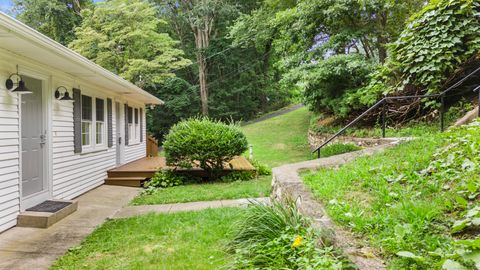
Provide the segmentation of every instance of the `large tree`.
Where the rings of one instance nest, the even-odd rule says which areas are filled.
[[[74,28],[81,24],[82,19],[81,10],[92,6],[92,0],[14,0],[13,5],[14,13],[18,14],[17,18],[28,25],[51,38],[64,45],[66,45],[74,39]]]
[[[212,37],[215,33],[217,24],[220,17],[224,14],[234,12],[235,8],[229,1],[223,0],[170,0],[161,2],[166,2],[172,20],[175,24],[175,29],[180,37],[184,34],[184,27],[181,26],[188,25],[190,28],[190,33],[194,37],[196,52],[196,63],[198,66],[198,79],[200,87],[200,93],[202,114],[206,116],[209,112],[208,100],[209,96],[208,86],[208,65],[207,50],[209,49]]]
[[[104,2],[97,3],[94,8],[83,10],[82,15],[84,19],[81,25],[75,31],[76,39],[69,44],[71,48],[102,66],[132,82],[148,90],[156,87],[163,82],[166,78],[174,76],[173,70],[178,69],[190,64],[191,62],[183,57],[183,51],[177,48],[178,42],[171,38],[168,33],[160,32],[160,28],[165,26],[166,22],[158,18],[156,8],[144,0],[111,0]]]

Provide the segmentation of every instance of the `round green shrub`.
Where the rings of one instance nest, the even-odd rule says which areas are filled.
[[[204,169],[211,179],[218,178],[224,164],[230,161],[236,156],[240,155],[248,149],[248,143],[246,137],[241,131],[237,125],[224,123],[206,118],[192,118],[178,123],[172,127],[164,142],[163,146],[165,151],[166,160],[168,165],[190,168],[194,164],[198,164],[200,168]]]

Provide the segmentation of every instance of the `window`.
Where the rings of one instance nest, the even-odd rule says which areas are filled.
[[[105,109],[104,111],[105,104],[103,99],[96,98],[95,105],[96,103],[96,144],[102,144],[104,143],[105,125],[104,121],[105,117]]]
[[[131,142],[135,141],[134,134],[135,134],[133,128],[134,128],[133,121],[133,109],[132,107],[128,107],[128,123],[129,141]]]
[[[82,119],[81,123],[82,135],[82,146],[87,146],[91,144],[91,139],[90,141],[91,136],[92,118],[92,98],[88,96],[83,95],[81,96],[82,112]]]
[[[139,112],[137,108],[134,109],[135,115],[135,139],[138,139],[139,137]]]

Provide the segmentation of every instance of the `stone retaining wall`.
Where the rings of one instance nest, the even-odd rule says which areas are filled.
[[[369,147],[376,146],[392,142],[398,139],[384,138],[364,138],[348,136],[341,135],[334,139],[331,143],[352,143],[357,145],[361,147]],[[308,133],[308,142],[312,150],[316,148],[332,136],[332,134],[319,133],[309,130]]]
[[[361,270],[381,270],[386,269],[384,262],[379,258],[375,256],[375,252],[369,248],[362,245],[361,241],[357,239],[350,233],[336,226],[326,214],[324,206],[314,199],[313,195],[310,191],[304,184],[299,174],[299,170],[310,169],[314,169],[322,167],[330,167],[342,165],[355,159],[360,156],[369,155],[382,151],[386,148],[397,144],[401,141],[398,140],[368,148],[358,151],[335,156],[286,165],[279,167],[273,168],[272,192],[271,197],[276,200],[284,200],[288,198],[292,199],[296,202],[299,209],[303,214],[313,219],[313,225],[317,228],[330,231],[331,233],[334,246],[344,251],[345,255]]]

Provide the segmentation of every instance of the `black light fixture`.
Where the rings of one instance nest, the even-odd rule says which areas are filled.
[[[64,101],[69,101],[73,102],[74,101],[70,96],[67,88],[63,86],[59,86],[55,91],[54,95],[57,100]],[[63,93],[62,93],[59,91],[63,89]]]
[[[33,92],[25,86],[25,82],[22,79],[18,72],[18,64],[16,68],[17,70],[17,72],[10,75],[8,79],[6,80],[5,85],[8,90],[11,90],[12,93],[24,94],[28,94]],[[14,75],[16,78],[16,82],[13,81],[12,78]],[[12,90],[12,89],[15,85],[17,86],[16,88]]]

